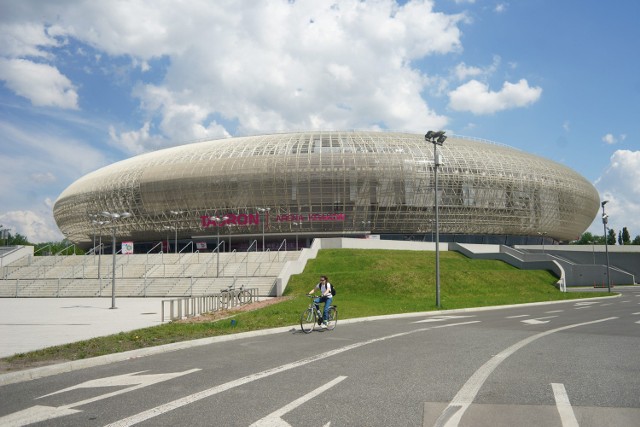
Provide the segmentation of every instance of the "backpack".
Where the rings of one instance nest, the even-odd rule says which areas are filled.
[[[332,296],[335,296],[337,292],[336,291],[335,287],[332,283],[330,286],[331,286],[331,292]]]

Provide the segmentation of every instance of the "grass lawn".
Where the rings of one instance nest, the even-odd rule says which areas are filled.
[[[174,322],[152,327],[45,349],[0,359],[0,371],[22,369],[38,365],[80,359],[181,341],[282,326],[299,325],[299,315],[309,304],[305,295],[318,281],[319,275],[327,275],[338,291],[333,303],[339,306],[339,319],[435,310],[435,252],[343,249],[320,250],[317,258],[309,261],[303,273],[292,277],[284,294],[290,298],[258,310],[232,314],[235,325],[227,318],[213,322],[200,322],[188,323]],[[554,285],[557,278],[547,271],[519,270],[501,261],[487,260],[472,260],[456,252],[440,253],[441,310],[451,309],[571,299],[610,295],[605,293],[561,293]]]

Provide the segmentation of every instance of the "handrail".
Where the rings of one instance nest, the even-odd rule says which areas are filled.
[[[280,260],[280,252],[283,246],[285,247],[285,253],[286,251],[286,239],[284,239],[278,248],[277,253],[277,257],[279,262]]]
[[[61,254],[63,252],[65,252],[65,255],[67,255],[66,252],[67,249],[71,247],[73,247],[74,248],[74,252],[73,252],[75,255],[75,244],[73,244],[66,247],[55,254],[55,256],[57,256]]]
[[[50,243],[49,245],[47,245],[41,248],[36,251],[35,251],[33,255],[37,254],[40,251],[49,247],[51,247]]]
[[[163,242],[160,242],[158,243],[150,249],[147,253],[148,254],[152,251],[157,247],[161,245],[162,245]]]
[[[182,248],[178,253],[180,253],[181,255],[182,251],[183,251],[190,246],[191,246],[191,253],[193,253],[193,241],[189,241],[189,243]]]
[[[101,248],[104,244],[105,243],[101,243],[98,245],[93,247],[88,251],[84,254],[87,255],[95,255],[96,253],[97,248]]]
[[[251,243],[246,252],[250,252],[253,245],[254,247],[254,244],[256,248],[255,249],[256,253],[258,250],[257,239],[256,239],[252,242]]]

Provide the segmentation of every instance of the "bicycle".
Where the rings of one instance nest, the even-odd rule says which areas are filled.
[[[323,313],[312,299],[307,309],[301,314],[300,323],[302,331],[307,334],[313,331],[316,324],[321,324],[323,319]],[[336,327],[338,319],[338,313],[337,306],[331,305],[328,310],[327,330],[332,330]],[[316,298],[312,295],[306,295],[310,298]]]
[[[244,283],[237,291],[235,288],[235,284],[231,284],[225,289],[220,291],[221,303],[221,307],[226,310],[229,306],[242,305],[248,304],[252,302],[252,295],[250,291],[244,289]]]

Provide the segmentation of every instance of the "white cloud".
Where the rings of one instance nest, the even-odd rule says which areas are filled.
[[[0,58],[0,80],[4,80],[7,87],[18,95],[30,100],[33,105],[40,106],[54,106],[69,109],[77,109],[78,96],[75,87],[69,79],[52,66],[23,59],[8,59]]]
[[[494,11],[497,13],[502,13],[506,11],[508,4],[504,3],[500,3],[495,5]]]
[[[490,90],[487,84],[474,80],[465,83],[449,93],[450,102],[449,103],[450,108],[456,111],[468,111],[478,115],[488,114],[492,114],[499,111],[527,106],[537,101],[540,97],[543,89],[539,87],[530,87],[526,79],[522,79],[516,83],[504,82],[502,89],[498,92],[494,92]]]
[[[628,228],[633,237],[640,234],[640,151],[616,150],[611,157],[609,166],[605,173],[596,181],[595,186],[599,191],[603,200],[609,200],[606,209],[609,216],[609,227],[619,232],[624,227]],[[592,232],[602,233],[602,225],[600,216],[598,216],[590,228]]]
[[[50,59],[53,56],[46,50],[42,48],[60,47],[64,43],[56,39],[49,34],[41,23],[31,22],[6,22],[0,24],[0,56],[11,58],[26,57],[34,57]]]
[[[26,237],[31,243],[39,243],[51,241],[58,241],[62,240],[64,236],[59,232],[54,222],[51,214],[49,210],[44,208],[39,211],[33,211],[29,210],[25,211],[20,210],[16,211],[10,211],[0,215],[0,221],[5,228],[9,228],[12,235],[19,234]]]
[[[501,62],[500,56],[496,55],[493,57],[493,61],[491,65],[484,67],[480,67],[468,66],[463,62],[455,66],[454,73],[457,79],[461,80],[465,80],[470,77],[491,76],[498,68]]]
[[[335,4],[304,0],[295,2],[255,1],[250,8],[240,2],[230,3],[195,1],[182,4],[178,15],[174,5],[143,1],[108,3],[100,2],[41,4],[38,15],[45,21],[55,22],[55,27],[49,27],[42,40],[32,37],[31,49],[67,38],[88,44],[100,54],[130,57],[132,65],[148,73],[151,59],[165,57],[170,61],[164,78],[135,91],[145,116],[143,121],[157,124],[144,133],[144,129],[113,131],[111,137],[138,153],[156,147],[152,132],[160,132],[165,139],[181,141],[204,137],[229,135],[228,122],[234,123],[234,132],[249,133],[320,126],[335,128],[375,128],[380,126],[400,130],[422,130],[425,126],[442,127],[449,120],[432,110],[421,96],[431,80],[410,64],[432,54],[443,54],[461,51],[461,32],[458,26],[467,17],[434,12],[432,1],[411,1],[402,5],[390,0],[366,2],[347,0]],[[36,98],[43,90],[29,92],[26,86],[13,83],[10,87],[38,105],[77,106],[75,88],[58,72],[58,84],[45,86],[57,88],[58,97]],[[50,82],[53,78],[54,66],[38,64]],[[17,22],[27,22],[31,15],[16,13],[11,18]]]

